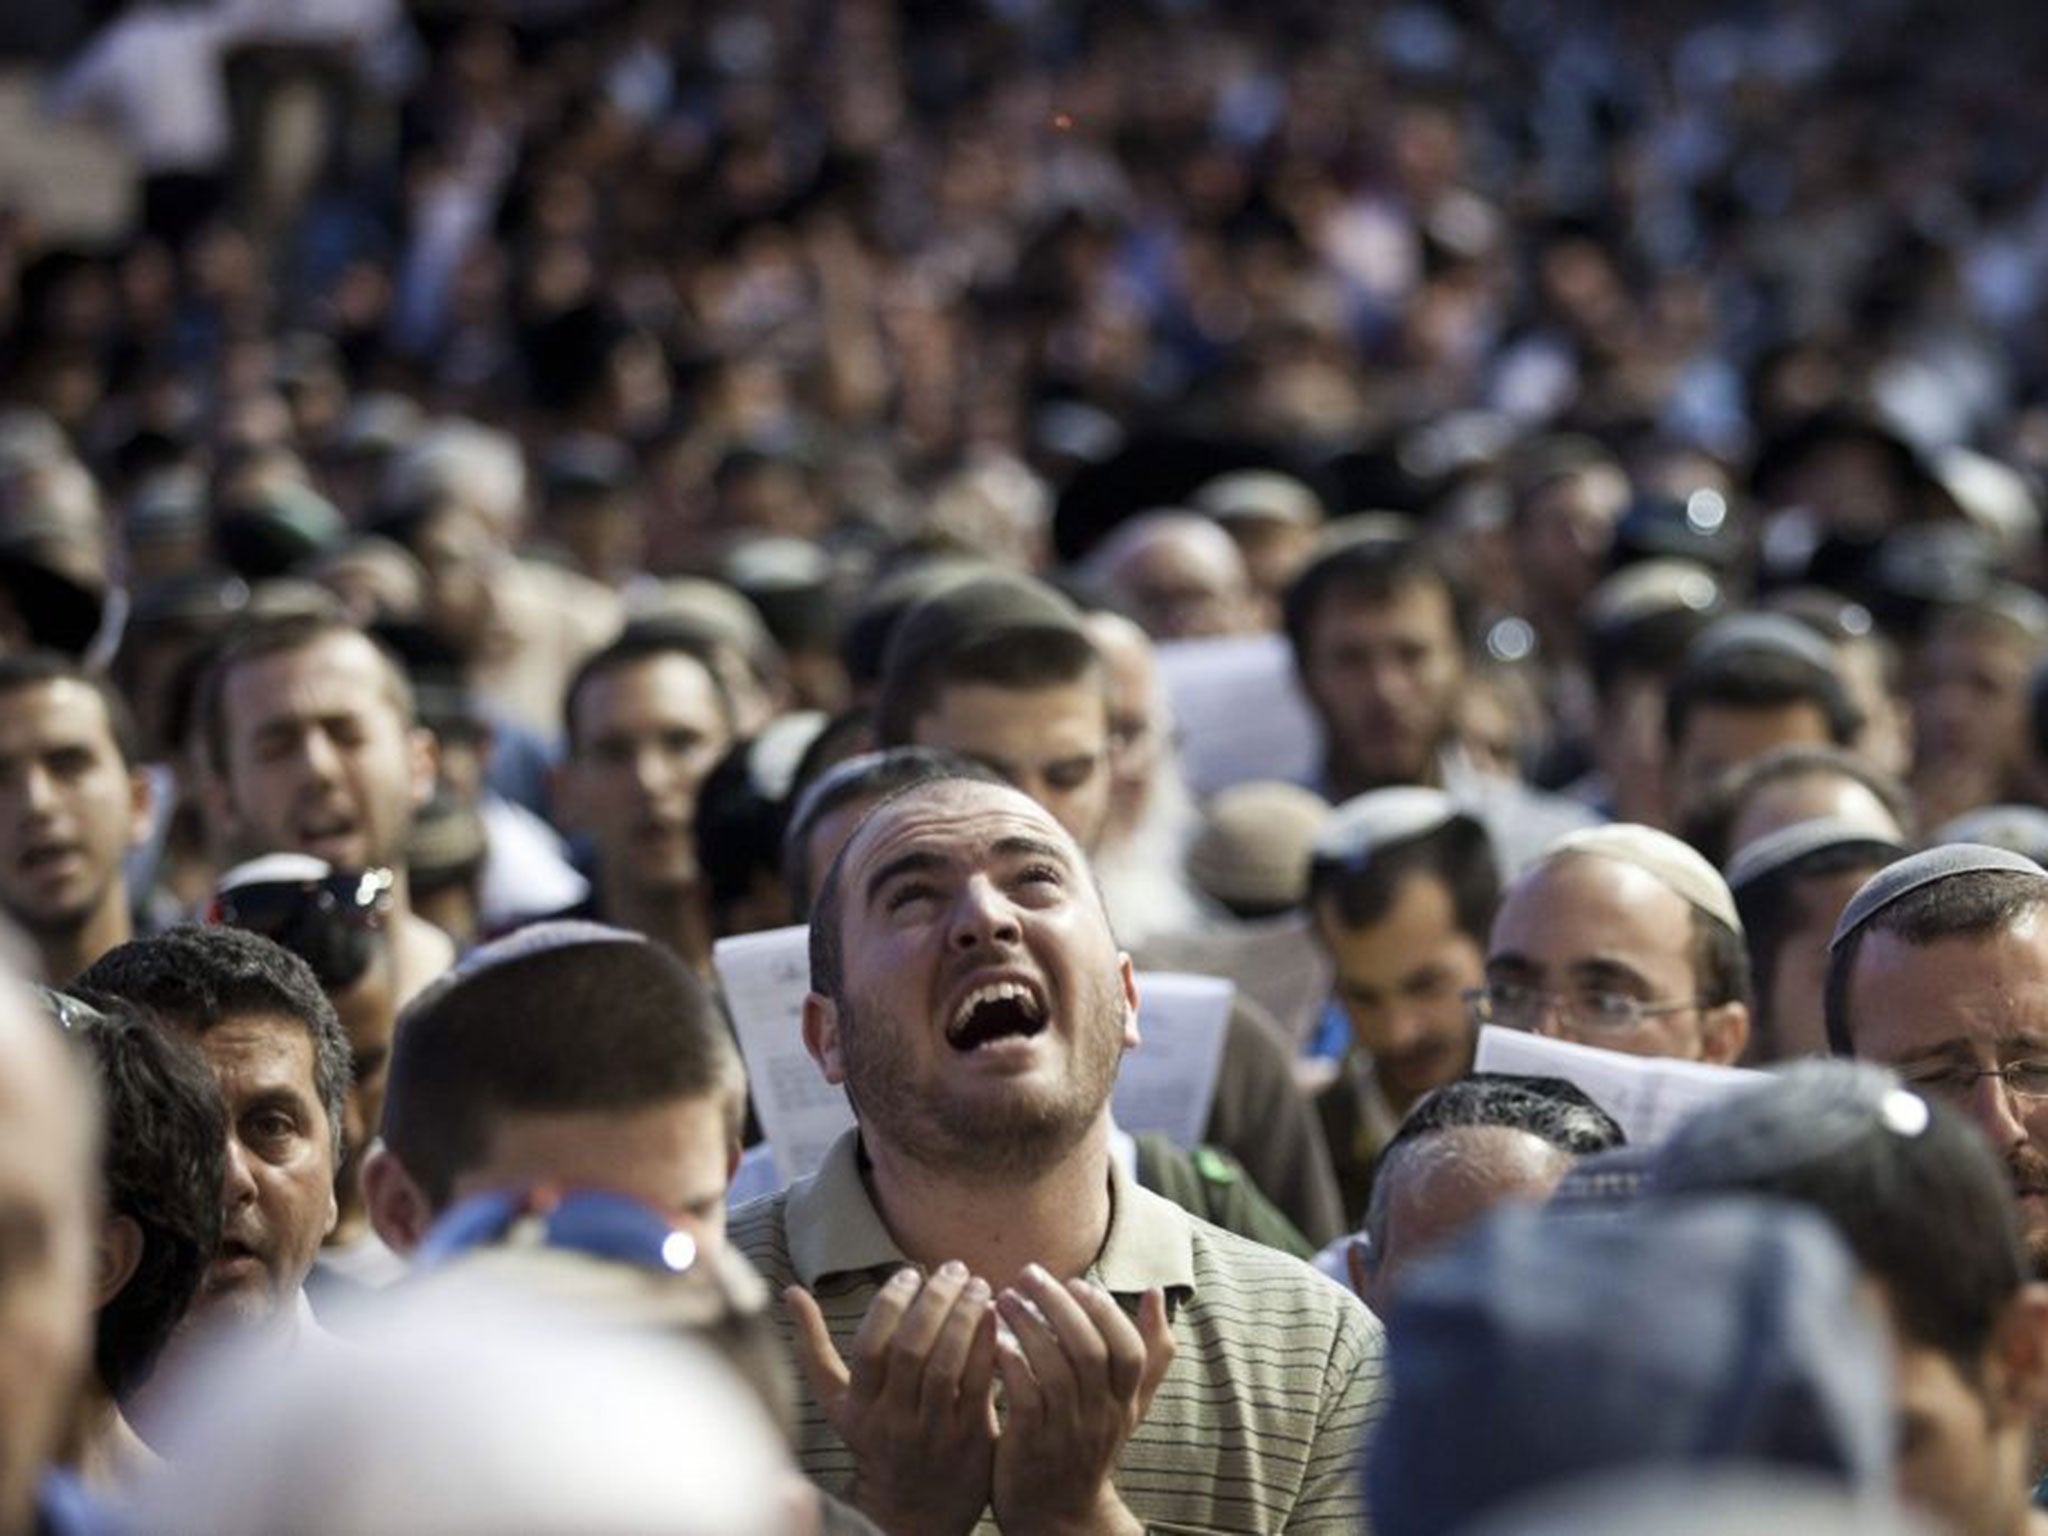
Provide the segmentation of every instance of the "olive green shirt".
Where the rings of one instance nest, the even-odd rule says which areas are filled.
[[[1144,1291],[1159,1286],[1167,1296],[1177,1351],[1146,1418],[1125,1448],[1113,1480],[1124,1502],[1148,1530],[1172,1533],[1365,1532],[1359,1475],[1361,1448],[1383,1405],[1383,1331],[1359,1301],[1298,1261],[1197,1219],[1137,1185],[1110,1159],[1113,1212],[1108,1238],[1088,1274],[1133,1314]],[[733,1213],[730,1236],[776,1290],[796,1282],[814,1294],[843,1355],[882,1282],[909,1262],[881,1222],[861,1175],[857,1131],[834,1145],[817,1175]],[[828,1492],[844,1498],[854,1482],[854,1459],[807,1393],[799,1392],[799,1458],[806,1472]],[[976,1533],[998,1530],[986,1512]]]

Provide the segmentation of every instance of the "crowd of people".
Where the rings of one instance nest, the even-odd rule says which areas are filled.
[[[2041,18],[1925,4],[989,4],[133,0],[47,71],[44,109],[125,139],[136,172],[131,226],[91,244],[0,214],[0,1532],[1332,1533],[2048,1530],[2048,174]],[[1148,1000],[1188,974],[1226,981],[1185,1134],[1138,1122],[1117,1093],[1133,1051],[1192,1050]],[[793,942],[779,1054],[754,1055],[722,940]],[[851,1129],[804,1155],[777,1117],[792,1102],[845,1104]],[[1652,1126],[1627,1083],[1686,1097]]]

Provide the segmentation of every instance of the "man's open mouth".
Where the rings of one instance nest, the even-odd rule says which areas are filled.
[[[975,989],[957,1006],[945,1032],[949,1044],[958,1051],[970,1052],[1008,1038],[1031,1038],[1043,1031],[1047,1019],[1044,1003],[1030,988],[1019,982],[995,982]]]
[[[23,851],[18,863],[24,873],[34,874],[61,863],[77,851],[77,844],[52,842],[32,845]]]

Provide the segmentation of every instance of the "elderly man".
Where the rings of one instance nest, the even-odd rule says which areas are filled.
[[[1974,1122],[2003,1161],[2018,1204],[2029,1258],[2037,1275],[2048,1276],[2048,872],[2022,856],[1980,844],[1939,846],[1887,866],[1856,892],[1843,912],[1832,939],[1824,1000],[1827,1037],[1833,1051],[1890,1066],[1916,1091],[1958,1110]]]
[[[1490,931],[1485,986],[1474,1002],[1480,1022],[1527,1030],[1633,1054],[1732,1063],[1742,1056],[1749,1034],[1749,968],[1735,902],[1723,878],[1697,852],[1667,834],[1638,825],[1614,824],[1560,838],[1506,893]]]
[[[1222,1529],[1357,1530],[1356,1448],[1377,1407],[1380,1330],[1363,1307],[1286,1259],[1196,1222],[1134,1185],[1110,1155],[1109,1097],[1122,1053],[1138,1044],[1134,972],[1115,944],[1081,851],[1044,808],[1005,786],[943,779],[910,787],[873,811],[827,873],[811,928],[813,990],[804,1003],[805,1041],[830,1081],[845,1083],[859,1121],[814,1178],[735,1213],[731,1237],[785,1292],[812,1402],[800,1451],[806,1470],[890,1531]],[[998,1430],[990,1402],[999,1376],[1006,1410]],[[1287,1340],[1284,1353],[1253,1347],[1254,1338]]]
[[[1256,596],[1239,547],[1215,521],[1188,511],[1158,510],[1131,519],[1112,532],[1086,562],[1090,573],[1128,608],[1149,635],[1161,641],[1254,633],[1259,626]]]

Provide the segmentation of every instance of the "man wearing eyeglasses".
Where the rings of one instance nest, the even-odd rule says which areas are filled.
[[[2048,1278],[2048,872],[2020,855],[1981,845],[1959,844],[1932,848],[1884,868],[1850,899],[1831,942],[1824,1010],[1832,1050],[1887,1065],[1923,1095],[1958,1108],[1974,1122],[2002,1159],[2020,1210],[2023,1233],[2034,1273]]]
[[[1485,985],[1469,997],[1476,1020],[1637,1055],[1732,1063],[1741,1057],[1749,1035],[1749,968],[1734,900],[1720,874],[1694,850],[1667,834],[1640,825],[1616,824],[1561,837],[1507,892],[1490,932]]]

